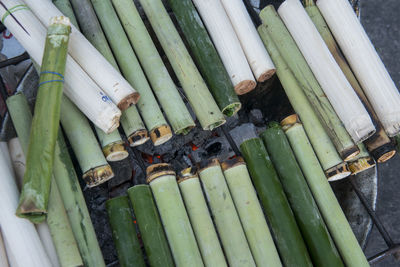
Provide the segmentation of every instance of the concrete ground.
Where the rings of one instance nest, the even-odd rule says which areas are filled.
[[[361,0],[361,20],[367,32],[398,88],[400,88],[400,0],[387,0],[383,1],[371,0]],[[400,185],[399,173],[400,169],[400,156],[398,155],[386,163],[379,165],[378,170],[379,175],[377,213],[395,242],[400,243],[400,207],[400,198],[398,192]],[[369,257],[387,248],[386,244],[375,227],[374,227],[367,243],[365,254]],[[382,261],[373,265],[374,266],[385,267],[400,266],[400,261],[396,261],[392,256]]]

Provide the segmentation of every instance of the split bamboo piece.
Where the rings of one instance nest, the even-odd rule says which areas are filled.
[[[174,263],[168,244],[153,197],[150,186],[146,185],[136,185],[128,189],[128,194],[130,198],[141,237],[150,266],[157,267],[173,267]]]
[[[137,106],[148,130],[149,130],[151,139],[156,146],[167,142],[172,136],[172,132],[161,111],[145,76],[142,70],[139,62],[132,48],[110,0],[91,0],[92,4],[106,36],[115,57],[124,76],[130,84],[132,84],[139,92],[141,96],[137,104]]]
[[[46,219],[46,215],[48,211],[48,201],[50,193],[51,181],[54,158],[54,151],[59,125],[61,100],[62,96],[68,44],[70,31],[70,22],[68,18],[62,16],[52,18],[48,28],[39,81],[39,86],[35,104],[35,112],[30,129],[29,148],[26,157],[26,170],[23,181],[19,204],[16,213],[17,216],[28,219],[35,223],[41,223]]]
[[[219,109],[200,74],[196,67],[176,29],[165,8],[161,0],[140,0],[141,5],[155,32],[171,64],[173,69],[179,80],[187,98],[197,117],[201,125],[204,130],[213,130],[226,122],[223,115]]]
[[[147,168],[147,181],[150,185],[166,234],[176,266],[180,267],[187,266],[204,266],[198,246],[181,196],[177,185],[175,173],[169,164],[163,163],[158,164],[153,164]]]
[[[282,260],[283,266],[312,266],[311,260],[292,211],[276,172],[262,141],[260,138],[254,137],[243,142],[240,146],[241,151],[246,162],[253,182],[271,227],[272,232],[275,238],[276,245]]]
[[[65,16],[69,18],[71,23],[76,27],[79,28],[77,22],[74,12],[71,5],[70,0],[52,0],[53,3],[64,15]]]
[[[240,42],[220,0],[193,0],[193,1],[208,31],[217,50],[234,86],[236,94],[240,95],[245,94],[253,90],[257,85],[250,67],[248,63],[244,52],[241,47]]]
[[[260,134],[266,147],[272,161],[276,169],[285,192],[288,199],[305,242],[311,257],[313,264],[317,266],[339,266],[344,267],[333,241],[330,236],[327,228],[320,214],[316,203],[299,166],[284,132],[281,127],[277,122],[271,122],[267,130]]]
[[[359,144],[358,147],[359,145],[360,152],[354,160],[348,162],[349,168],[351,171],[353,175],[354,175],[369,169],[375,166],[376,164],[375,162],[368,152],[364,144]]]
[[[336,2],[322,0],[317,2],[317,5],[328,25],[362,87],[379,118],[387,134],[392,137],[400,132],[400,94],[389,74],[358,19],[350,5],[346,0],[334,1]]]
[[[179,175],[178,184],[190,219],[205,266],[227,266],[223,252],[212,220],[204,197],[199,178],[197,174],[197,168],[193,167],[189,167],[189,168],[182,170]]]
[[[242,226],[222,171],[219,161],[215,157],[214,159],[206,160],[200,163],[199,176],[201,180],[205,194],[211,210],[217,230],[221,239],[222,245],[226,254],[227,260],[230,266],[256,266]]]
[[[125,110],[131,105],[137,103],[139,95],[121,75],[89,42],[79,31],[75,26],[72,26],[71,37],[70,35],[71,41],[69,47],[69,53],[87,73],[102,89],[121,110]],[[52,16],[60,16],[62,14],[53,3],[47,0],[23,0],[45,26]]]
[[[180,95],[161,58],[146,28],[134,3],[129,0],[112,0],[115,9],[130,41],[156,96],[162,107],[175,134],[187,134],[196,125]]]
[[[253,256],[255,263],[259,266],[275,267],[282,266],[277,250],[275,246],[260,204],[244,161],[242,157],[237,157],[223,162],[222,162],[221,166],[236,208],[237,210]]]
[[[316,113],[313,109],[297,80],[278,50],[271,37],[266,30],[265,25],[261,25],[258,29],[260,35],[263,40],[265,45],[273,60],[276,67],[276,72],[281,83],[290,102],[294,109],[301,118],[308,135],[320,162],[327,176],[328,180],[336,180],[344,178],[350,175],[351,173],[347,168],[346,164],[340,157],[326,131],[322,125]]]
[[[89,119],[105,132],[109,132],[117,128],[119,124],[119,119],[121,112],[77,63],[69,56],[67,56],[67,63],[65,73],[65,85],[64,92],[79,108]],[[33,61],[40,65],[42,60],[46,34],[46,29],[28,8],[19,0],[5,0],[1,2],[5,5],[0,7],[0,16],[4,16],[3,23],[13,34],[30,55]],[[16,20],[9,18],[12,16],[5,16],[7,13],[5,6],[8,10],[13,9],[13,16]],[[85,87],[85,91],[80,89]]]
[[[241,104],[237,95],[236,94],[228,73],[227,72],[209,36],[205,27],[197,11],[191,0],[185,0],[181,1],[175,0],[170,0],[169,4],[172,9],[181,29],[190,48],[193,57],[210,90],[223,114],[229,117],[237,113],[241,109]]]
[[[116,247],[118,255],[119,263],[121,267],[135,266],[144,267],[146,266],[143,256],[133,219],[133,218],[129,204],[128,196],[120,196],[106,201],[106,207],[112,232],[114,243]]]
[[[359,153],[358,148],[353,142],[325,95],[322,89],[315,78],[311,70],[290,34],[276,12],[273,6],[269,5],[260,12],[260,17],[266,26],[266,30],[271,37],[283,58],[286,62],[301,86],[310,103],[313,107],[319,117],[337,150],[344,160],[348,160],[354,157]]]
[[[88,121],[72,102],[64,96],[61,108],[61,123],[65,133],[77,158],[83,174],[82,178],[86,183],[88,187],[93,187],[105,182],[115,176],[110,166],[107,162],[101,150]]]
[[[247,10],[244,4],[241,0],[220,0],[228,16],[237,36],[255,77],[258,82],[263,82],[272,77],[275,72],[275,67],[264,46],[258,34]]]
[[[7,257],[6,250],[2,235],[1,230],[0,228],[0,266],[5,267],[9,267],[9,262]]]
[[[309,188],[312,192],[316,202],[332,237],[346,266],[353,267],[369,266],[364,254],[335,196],[325,176],[311,145],[308,140],[303,128],[301,124],[297,122],[287,124],[283,121],[282,125],[298,162],[308,183]]]
[[[353,141],[357,144],[365,140],[375,133],[376,129],[367,111],[339,66],[336,62],[318,31],[299,0],[285,0],[278,9],[279,14],[303,55],[318,82],[321,86],[339,118],[340,118]]]
[[[330,30],[318,8],[315,4],[313,0],[306,0],[305,4],[307,12],[336,61],[339,65],[348,80],[360,99],[361,99],[363,103],[374,122],[376,129],[376,133],[364,142],[368,150],[377,162],[385,162],[394,156],[396,152],[393,144],[385,132],[381,123],[380,122],[378,117],[371,104],[353,73],[351,69],[334,38]]]

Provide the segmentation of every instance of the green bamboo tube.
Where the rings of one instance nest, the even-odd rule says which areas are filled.
[[[369,266],[364,254],[335,196],[325,176],[311,145],[301,124],[296,122],[293,124],[284,124],[282,125],[298,162],[302,170],[321,213],[332,237],[346,266],[353,267]]]
[[[161,58],[133,2],[129,0],[111,0],[127,35],[143,68],[157,98],[161,105],[175,134],[187,134],[196,125],[180,95]]]
[[[348,160],[356,156],[359,152],[358,148],[353,142],[328,100],[313,74],[311,70],[284,24],[272,5],[269,5],[260,12],[260,18],[266,26],[266,30],[273,40],[280,53],[299,82],[305,94],[319,117],[336,148],[343,159]]]
[[[71,23],[76,27],[78,28],[78,24],[73,10],[71,4],[69,0],[52,0],[52,1],[57,8],[67,17],[69,18]]]
[[[69,35],[71,30],[68,18],[62,17],[53,17],[48,28],[39,81],[39,87],[35,105],[35,111],[31,128],[31,133],[29,139],[29,148],[26,157],[26,171],[24,175],[23,183],[18,207],[16,213],[17,216],[28,219],[34,223],[42,223],[46,218],[49,194],[50,194],[51,180],[54,158],[54,149],[56,141],[60,115],[60,110],[65,68],[66,63]]]
[[[167,241],[153,197],[150,186],[146,185],[136,185],[128,189],[128,194],[131,201],[137,223],[144,246],[145,250],[150,266],[155,267],[173,267],[174,265],[173,259]]]
[[[110,166],[107,162],[101,150],[87,119],[67,97],[63,96],[63,99],[61,107],[61,123],[81,168],[83,175],[82,177],[85,181],[88,187],[93,187],[105,182],[115,176],[114,175]]]
[[[151,165],[147,169],[147,181],[150,185],[166,234],[176,266],[204,266],[198,246],[181,196],[177,185],[175,173],[169,164],[163,163]]]
[[[129,204],[128,196],[120,196],[106,201],[106,207],[112,232],[114,243],[116,247],[118,255],[119,263],[121,267],[136,266],[146,267],[143,256],[133,220],[133,218]]]
[[[228,262],[230,266],[256,266],[238,215],[237,213],[220,165],[218,160],[214,158],[200,163],[199,176],[202,182],[204,191],[212,213],[214,218],[214,221],[222,243]]]
[[[237,113],[241,109],[241,104],[236,94],[230,78],[216,50],[198,13],[191,0],[169,0],[168,2],[173,11],[175,16],[189,46],[194,59],[208,86],[223,114],[229,117]]]
[[[168,58],[174,71],[177,76],[195,114],[204,130],[212,130],[225,123],[224,117],[214,100],[199,72],[196,67],[176,29],[165,8],[161,0],[139,0],[142,6],[162,47]]]
[[[95,130],[100,143],[102,148],[103,153],[107,161],[120,161],[128,157],[130,155],[129,154],[125,148],[124,143],[119,133],[118,129],[115,130],[109,134],[107,134],[99,128],[95,126]]]
[[[350,175],[350,171],[344,171],[346,165],[340,157],[329,136],[322,125],[317,115],[313,109],[297,80],[278,50],[271,37],[266,30],[264,24],[257,28],[260,35],[275,65],[278,77],[289,99],[291,104],[296,112],[301,118],[308,135],[318,157],[327,175],[329,174],[333,174],[333,176],[327,176],[328,180],[337,180]]]
[[[353,175],[354,175],[369,169],[375,166],[376,164],[374,160],[370,155],[364,144],[360,143],[358,146],[360,150],[360,152],[356,157],[356,158],[348,162],[348,164],[349,168]]]
[[[58,144],[55,145],[55,152],[53,174],[53,179],[50,192],[47,219],[47,223],[49,227],[53,242],[55,246],[58,258],[61,265],[70,267],[75,266],[83,266],[83,262],[79,252],[69,220],[63,203],[61,197],[55,178],[58,166],[57,161]],[[32,121],[32,115],[26,97],[21,93],[17,93],[16,95],[12,96],[7,99],[7,106],[20,142],[23,153],[26,155],[28,151],[30,130]]]
[[[303,240],[299,229],[297,225],[292,211],[276,172],[262,141],[260,138],[252,138],[243,142],[240,146],[244,158],[247,164],[254,185],[271,227],[272,232],[275,238],[276,245],[281,257],[282,262],[284,266],[312,266],[311,260],[307,251],[307,248]]]
[[[137,104],[138,108],[147,128],[150,132],[150,136],[155,146],[156,145],[160,145],[169,140],[172,136],[172,132],[161,111],[150,87],[138,61],[121,24],[110,0],[91,0],[92,4],[117,61],[124,76],[130,84],[137,89],[141,96]]]
[[[362,89],[346,60],[334,38],[330,30],[318,8],[315,4],[313,0],[305,0],[305,8],[307,12],[327,46],[335,60],[340,67],[353,88],[363,103],[374,122],[376,129],[376,133],[364,141],[364,142],[368,150],[378,162],[385,162],[395,155],[395,149],[390,139],[385,132],[373,108]]]
[[[260,135],[275,167],[298,224],[314,265],[319,266],[344,266],[333,242],[330,236],[327,228],[319,212],[317,205],[314,200],[311,192],[293,153],[283,130],[277,122],[273,122],[269,124],[269,128]]]
[[[282,266],[282,264],[275,246],[260,204],[253,186],[245,163],[242,157],[235,157],[237,158],[225,161],[221,164],[224,174],[227,183],[246,235],[254,259],[257,266]]]
[[[143,144],[149,140],[148,132],[145,127],[144,123],[142,121],[138,111],[135,106],[131,106],[123,112],[120,121],[125,134],[127,137],[131,147],[134,147]]]
[[[197,168],[193,167],[181,170],[178,181],[179,187],[184,200],[185,206],[189,216],[205,266],[217,266],[222,267],[227,265],[219,240],[204,197],[199,178],[197,174]]]

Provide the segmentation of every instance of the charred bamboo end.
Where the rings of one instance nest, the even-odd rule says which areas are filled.
[[[175,176],[176,174],[171,165],[167,163],[160,163],[158,164],[154,164],[147,167],[146,172],[147,176],[146,180],[149,185],[154,179],[161,177],[168,175],[173,175]]]
[[[234,88],[237,95],[242,95],[247,93],[255,89],[256,85],[256,82],[252,80],[244,80],[242,81],[236,85],[235,86]]]
[[[119,141],[109,144],[102,149],[103,153],[108,161],[112,162],[119,161],[120,161],[128,157],[129,154],[125,148],[124,144],[122,141]]]
[[[189,179],[196,178],[198,178],[197,171],[197,167],[193,166],[194,167],[189,167],[180,171],[180,172],[178,176],[178,181],[176,182],[180,183]]]
[[[132,93],[123,98],[117,105],[120,110],[123,111],[127,109],[132,105],[137,103],[140,97],[140,94],[137,92],[133,92],[135,93]]]
[[[223,161],[221,164],[221,167],[223,171],[225,171],[232,168],[243,165],[247,165],[246,164],[243,158],[239,156],[237,156],[237,157]]]
[[[346,162],[343,162],[325,171],[326,176],[329,182],[334,181],[336,181],[347,177],[351,175],[351,172]]]
[[[86,183],[89,188],[97,186],[109,180],[114,177],[114,174],[112,170],[110,165],[106,164],[89,170],[83,174],[83,179]]]
[[[360,148],[359,150],[358,146],[355,145],[351,147],[340,152],[341,157],[345,160],[343,161],[349,161],[353,159],[360,153]]]
[[[292,114],[283,119],[280,123],[280,124],[285,132],[286,131],[296,124],[299,123],[300,123],[299,118],[297,114]]]
[[[155,147],[156,146],[163,144],[172,138],[173,135],[171,129],[169,125],[162,125],[150,131],[150,137]]]
[[[258,77],[257,81],[260,82],[264,82],[268,80],[276,73],[276,69],[273,69],[269,70],[263,73]]]
[[[349,168],[353,175],[357,174],[361,172],[371,168],[375,166],[376,165],[374,160],[370,157],[365,157],[357,160],[348,164]]]
[[[198,166],[199,172],[201,172],[208,168],[216,166],[220,166],[220,163],[218,159],[216,158],[212,158],[210,159],[204,160],[199,163]]]
[[[387,161],[393,157],[396,154],[396,150],[394,145],[393,142],[389,142],[371,151],[370,152],[370,153],[378,163],[382,163]]]
[[[150,139],[148,135],[148,133],[146,129],[140,129],[131,134],[128,138],[131,148],[132,147],[138,146],[145,143],[146,142]]]

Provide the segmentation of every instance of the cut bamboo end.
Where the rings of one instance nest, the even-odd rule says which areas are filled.
[[[109,144],[102,149],[103,153],[107,160],[108,161],[114,162],[116,161],[120,161],[128,157],[129,154],[125,148],[124,144],[122,141],[119,141]]]
[[[260,82],[264,82],[268,80],[276,73],[276,69],[271,69],[263,73],[258,77],[257,81]]]
[[[347,177],[351,175],[352,172],[350,170],[347,163],[345,162],[343,162],[325,171],[325,174],[329,182],[336,181]]]
[[[295,124],[300,122],[297,114],[292,114],[283,119],[280,123],[281,126],[285,129],[289,128]]]
[[[154,164],[147,167],[146,172],[147,176],[146,180],[149,185],[153,180],[154,180],[160,177],[168,175],[173,175],[175,176],[176,174],[174,170],[170,164],[166,163],[160,163],[158,164]]]
[[[64,16],[55,16],[50,19],[50,23],[49,23],[50,25],[55,24],[62,24],[66,26],[71,26],[71,23],[69,18]]]
[[[16,212],[16,215],[21,218],[27,219],[31,222],[35,224],[39,224],[45,221],[47,212],[47,210],[37,208],[34,201],[31,199],[26,198],[24,202],[20,203]]]
[[[207,127],[203,127],[203,130],[209,130],[211,131],[226,123],[226,120],[224,119],[220,119],[222,120],[217,120],[217,121],[211,124],[206,126]]]
[[[242,105],[240,102],[235,102],[225,107],[222,111],[222,112],[225,116],[230,117],[234,115],[241,109]]]
[[[138,146],[145,143],[146,142],[150,139],[148,135],[148,133],[146,129],[140,129],[131,134],[128,138],[131,148],[132,147]]]
[[[349,161],[355,158],[360,152],[360,151],[357,145],[355,145],[351,147],[340,152],[341,157],[345,160],[343,161]]]
[[[132,93],[123,98],[117,105],[119,109],[123,111],[130,107],[132,105],[137,103],[140,97],[140,94],[137,92],[133,92],[135,93]]]
[[[223,171],[225,171],[229,169],[234,168],[234,167],[242,165],[246,165],[246,164],[243,158],[239,156],[236,157],[231,159],[226,160],[221,163],[221,167]]]
[[[199,163],[198,165],[199,173],[203,171],[208,168],[216,166],[220,166],[220,163],[218,159],[216,158],[212,158],[210,159],[204,160]]]
[[[114,177],[114,174],[112,170],[110,165],[106,164],[89,170],[83,174],[82,178],[86,183],[89,188],[94,187],[103,183],[109,180]]]
[[[189,133],[195,126],[195,124],[182,128],[178,129],[175,131],[175,134],[179,135],[180,134],[185,135]]]
[[[177,182],[180,183],[189,179],[196,178],[198,178],[197,172],[197,168],[194,166],[190,167],[189,167],[180,171]]]
[[[150,131],[150,137],[155,147],[156,146],[163,144],[172,138],[173,135],[171,129],[169,125],[162,125]]]
[[[382,163],[387,161],[393,157],[396,153],[396,150],[394,145],[393,142],[390,142],[377,148],[372,151],[370,151],[370,153],[378,163]]]
[[[370,157],[364,157],[352,162],[348,163],[349,168],[353,175],[354,175],[369,169],[375,166],[376,165],[374,160]]]
[[[237,95],[242,95],[247,93],[255,89],[256,85],[257,85],[255,81],[251,80],[244,80],[235,85],[234,89]]]

